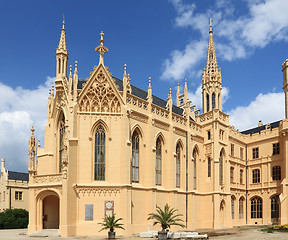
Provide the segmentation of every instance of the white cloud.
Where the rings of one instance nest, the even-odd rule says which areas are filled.
[[[234,125],[235,129],[239,129],[240,131],[245,130],[252,128],[257,127],[260,119],[264,124],[269,123],[280,120],[284,118],[284,93],[270,93],[264,94],[260,93],[248,106],[239,106],[229,112],[228,111],[230,121],[230,125]]]
[[[163,79],[169,79],[179,80],[184,78],[186,73],[187,73],[187,70],[198,63],[199,59],[203,58],[203,55],[207,55],[205,53],[206,44],[203,42],[198,42],[194,41],[187,45],[184,51],[175,50],[169,55],[171,55],[171,59],[167,59],[165,60],[163,65],[164,69],[162,76]],[[198,73],[196,72],[195,71],[194,75]]]
[[[171,0],[176,12],[175,23],[177,27],[187,28],[190,27],[195,31],[200,33],[200,38],[196,41],[192,41],[182,50],[173,50],[168,58],[164,61],[162,78],[169,80],[178,80],[186,74],[188,74],[199,71],[199,66],[196,64],[206,57],[205,51],[208,45],[207,39],[209,26],[208,21],[210,17],[213,17],[214,25],[214,31],[219,37],[216,43],[216,53],[222,59],[230,61],[239,58],[244,58],[252,54],[255,48],[263,48],[272,41],[284,40],[288,41],[288,0],[263,0],[245,1],[240,4],[247,4],[247,10],[245,14],[238,16],[234,14],[236,6],[235,2],[227,0],[226,1],[220,0],[211,3],[211,6],[203,12],[199,12],[196,3],[188,4],[181,0]],[[181,56],[186,56],[186,58],[180,59]],[[201,46],[199,50],[197,48]]]
[[[27,171],[28,155],[28,142],[31,132],[30,130],[32,125],[34,125],[36,137],[43,143],[44,135],[44,127],[47,121],[47,111],[48,91],[55,79],[48,77],[44,85],[40,85],[35,89],[32,90],[19,87],[14,89],[0,82],[0,157],[6,159],[6,168],[10,170],[21,171]]]

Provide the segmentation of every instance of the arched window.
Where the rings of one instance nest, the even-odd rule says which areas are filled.
[[[259,197],[255,197],[251,199],[251,216],[252,220],[254,218],[262,218],[262,199]]]
[[[235,198],[233,195],[231,198],[231,214],[233,220],[235,217]]]
[[[272,170],[272,177],[274,181],[277,180],[281,180],[281,167],[279,166],[274,166]]]
[[[105,165],[106,145],[106,137],[104,128],[103,128],[101,124],[97,129],[95,135],[95,174],[94,179],[97,180],[105,180]]]
[[[209,156],[208,159],[208,177],[211,177],[211,160]]]
[[[215,93],[213,93],[212,96],[212,109],[215,109],[216,105],[215,97]]]
[[[206,99],[207,113],[210,109],[209,102],[209,94],[206,94]]]
[[[64,146],[65,124],[65,117],[63,113],[62,112],[62,116],[59,124],[59,172],[62,172],[63,162]]]
[[[242,196],[239,200],[239,219],[243,219],[244,209],[244,199]]]
[[[161,172],[162,174],[161,170],[162,166],[161,167],[162,163],[162,144],[160,139],[158,136],[156,143],[156,185],[161,185]]]
[[[181,173],[180,169],[181,153],[181,148],[179,142],[176,147],[176,187],[179,188],[180,186],[180,171]]]
[[[193,176],[194,180],[193,182],[194,190],[196,189],[197,183],[197,166],[198,152],[196,148],[194,148],[193,153],[194,168],[193,166],[194,173]]]
[[[133,135],[132,136],[132,161],[131,165],[132,169],[132,182],[139,182],[139,135],[137,131],[134,131]]]
[[[271,198],[271,219],[278,219],[279,217],[279,196],[277,195],[272,197]]]
[[[220,152],[219,167],[219,184],[222,185],[223,183],[223,151]]]

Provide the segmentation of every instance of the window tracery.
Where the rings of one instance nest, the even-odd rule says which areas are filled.
[[[139,182],[139,135],[137,131],[134,131],[133,135],[132,136],[132,164],[131,162],[132,168],[132,182]]]
[[[116,96],[112,87],[109,83],[107,79],[101,70],[100,72],[97,76],[97,80],[92,84],[85,95],[82,99],[80,103],[80,111],[85,112],[103,112],[120,113],[121,111],[120,102],[117,96]]]
[[[105,179],[105,167],[106,147],[106,136],[105,131],[102,125],[99,125],[99,126],[96,131],[95,136],[95,165],[94,176],[94,180],[100,180],[104,181]]]

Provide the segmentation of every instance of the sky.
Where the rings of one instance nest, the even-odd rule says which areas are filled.
[[[47,104],[49,89],[55,80],[56,64],[56,51],[59,41],[62,24],[62,15],[65,14],[65,23],[67,47],[69,54],[69,65],[74,66],[74,62],[78,61],[78,77],[85,80],[99,61],[99,56],[95,49],[99,44],[100,32],[104,32],[105,46],[110,50],[105,55],[104,62],[114,76],[122,79],[125,63],[133,85],[147,91],[149,77],[151,77],[153,94],[165,100],[171,87],[173,102],[176,103],[176,90],[178,82],[182,91],[187,78],[190,101],[202,110],[201,95],[201,77],[206,61],[209,33],[209,18],[213,19],[213,33],[218,63],[222,73],[222,93],[223,111],[230,115],[230,124],[241,131],[257,126],[260,119],[264,124],[284,119],[284,96],[282,88],[282,64],[288,57],[288,0],[137,0],[108,0],[104,1],[92,0],[79,1],[57,0],[44,1],[34,0],[11,0],[1,2],[0,15],[0,158],[6,158],[6,169],[17,171],[27,171],[28,159],[28,144],[31,126],[34,125],[36,138],[40,140],[42,148],[44,143],[44,127],[47,121]]]

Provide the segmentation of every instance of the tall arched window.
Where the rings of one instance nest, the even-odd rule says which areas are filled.
[[[272,197],[271,198],[271,219],[278,219],[279,217],[279,196],[277,195]]]
[[[262,199],[259,197],[255,197],[251,199],[251,218],[262,218]]]
[[[103,129],[102,125],[99,125],[96,131],[95,136],[95,174],[94,179],[97,180],[105,180],[105,165],[106,145],[106,137],[104,127]]]
[[[197,164],[198,152],[196,148],[194,148],[193,153],[193,159],[194,163],[193,172],[194,172],[193,177],[194,179],[193,184],[194,190],[196,189],[197,185]]]
[[[233,195],[231,198],[231,211],[232,219],[236,218],[235,217],[235,198]]]
[[[181,156],[181,148],[179,142],[176,147],[176,187],[178,187],[179,189],[180,185],[180,174],[181,170],[180,172]]]
[[[216,106],[215,93],[213,93],[212,96],[212,108],[213,110]]]
[[[223,183],[223,151],[220,152],[219,167],[219,184],[222,185]]]
[[[242,196],[239,200],[239,219],[243,219],[244,209],[244,199]]]
[[[65,125],[65,117],[63,113],[62,112],[62,116],[59,124],[59,172],[62,172],[63,162],[64,145]]]
[[[132,161],[131,165],[132,169],[132,182],[139,182],[139,135],[137,131],[134,131],[133,135],[132,136]]]
[[[211,160],[209,156],[208,159],[208,177],[211,177]]]
[[[161,170],[162,166],[161,167],[162,163],[162,144],[160,139],[158,136],[156,143],[156,185],[161,185],[161,172],[162,174]]]
[[[207,113],[210,109],[210,107],[209,104],[210,106],[209,101],[209,94],[206,94],[206,99]]]

